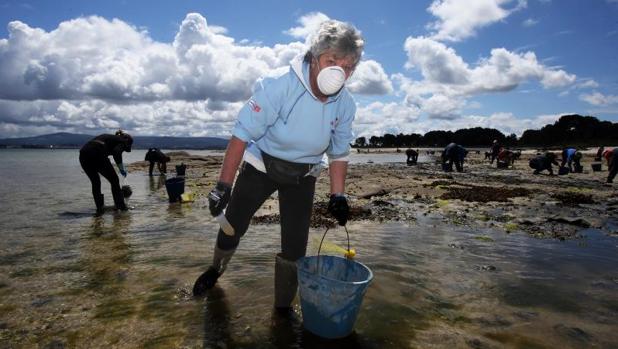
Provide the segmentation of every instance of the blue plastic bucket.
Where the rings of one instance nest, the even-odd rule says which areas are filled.
[[[321,337],[331,339],[345,337],[352,332],[365,292],[373,277],[371,270],[363,264],[350,259],[334,256],[319,255],[301,258],[297,263],[300,300],[302,309],[303,325],[307,330]]]
[[[184,189],[185,183],[184,178],[179,177],[175,177],[165,180],[165,184],[170,203],[176,202],[180,200],[180,196],[184,193]]]

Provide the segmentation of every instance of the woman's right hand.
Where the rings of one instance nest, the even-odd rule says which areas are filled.
[[[211,213],[213,217],[219,216],[223,211],[229,202],[231,194],[232,185],[222,182],[217,182],[217,185],[211,191],[208,195],[209,204],[209,208]]]

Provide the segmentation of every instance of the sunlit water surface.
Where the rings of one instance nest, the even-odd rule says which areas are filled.
[[[272,313],[274,256],[279,247],[278,226],[251,226],[225,274],[205,299],[195,299],[189,294],[194,280],[208,266],[217,228],[209,216],[205,202],[169,205],[161,177],[149,177],[142,173],[131,173],[127,180],[133,186],[132,211],[95,217],[88,179],[80,169],[76,150],[0,150],[0,162],[2,215],[0,221],[0,347],[214,347],[380,348],[425,347],[605,348],[618,347],[618,239],[590,230],[582,232],[585,238],[571,241],[542,240],[490,230],[476,231],[446,224],[440,216],[420,216],[414,224],[354,222],[348,225],[358,260],[370,267],[374,274],[352,336],[339,341],[324,341],[302,330],[301,322],[278,317]],[[345,246],[343,230],[330,230],[327,243]],[[309,254],[315,254],[322,230],[311,230]],[[137,150],[125,156],[125,162],[142,160],[145,152]],[[103,181],[107,206],[112,203],[108,185]]]

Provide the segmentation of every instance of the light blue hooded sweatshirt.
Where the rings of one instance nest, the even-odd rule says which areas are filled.
[[[298,57],[290,63],[290,71],[277,78],[268,78],[258,82],[253,95],[240,111],[232,135],[249,143],[243,159],[265,173],[261,151],[278,158],[297,163],[320,164],[325,153],[331,161],[346,161],[350,151],[350,143],[354,138],[351,127],[355,116],[356,106],[352,97],[344,86],[337,94],[328,97],[327,102],[322,102],[313,95],[309,81],[309,64],[302,61],[302,57]]]

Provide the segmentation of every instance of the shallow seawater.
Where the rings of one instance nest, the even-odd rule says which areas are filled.
[[[216,229],[203,200],[188,204],[168,204],[162,177],[150,177],[135,172],[127,178],[133,189],[132,210],[126,213],[110,212],[95,218],[89,183],[76,161],[76,151],[47,152],[39,151],[0,151],[0,160],[9,166],[0,169],[0,174],[13,184],[0,187],[3,210],[0,222],[0,347],[107,347],[305,348],[500,347],[523,348],[609,348],[618,346],[618,239],[592,229],[581,231],[583,238],[569,241],[543,240],[488,229],[479,231],[446,224],[440,215],[421,216],[411,224],[356,222],[349,224],[351,244],[357,253],[356,259],[372,269],[375,278],[367,291],[353,334],[343,340],[325,341],[302,330],[302,323],[272,314],[274,257],[279,247],[278,225],[252,226],[218,285],[203,299],[195,299],[189,294],[194,280],[209,265]],[[328,245],[346,246],[344,230],[334,228],[327,236]],[[323,231],[316,229],[310,235],[309,254],[315,254]],[[108,186],[103,186],[107,205],[112,205]],[[135,153],[133,162],[144,155]]]

